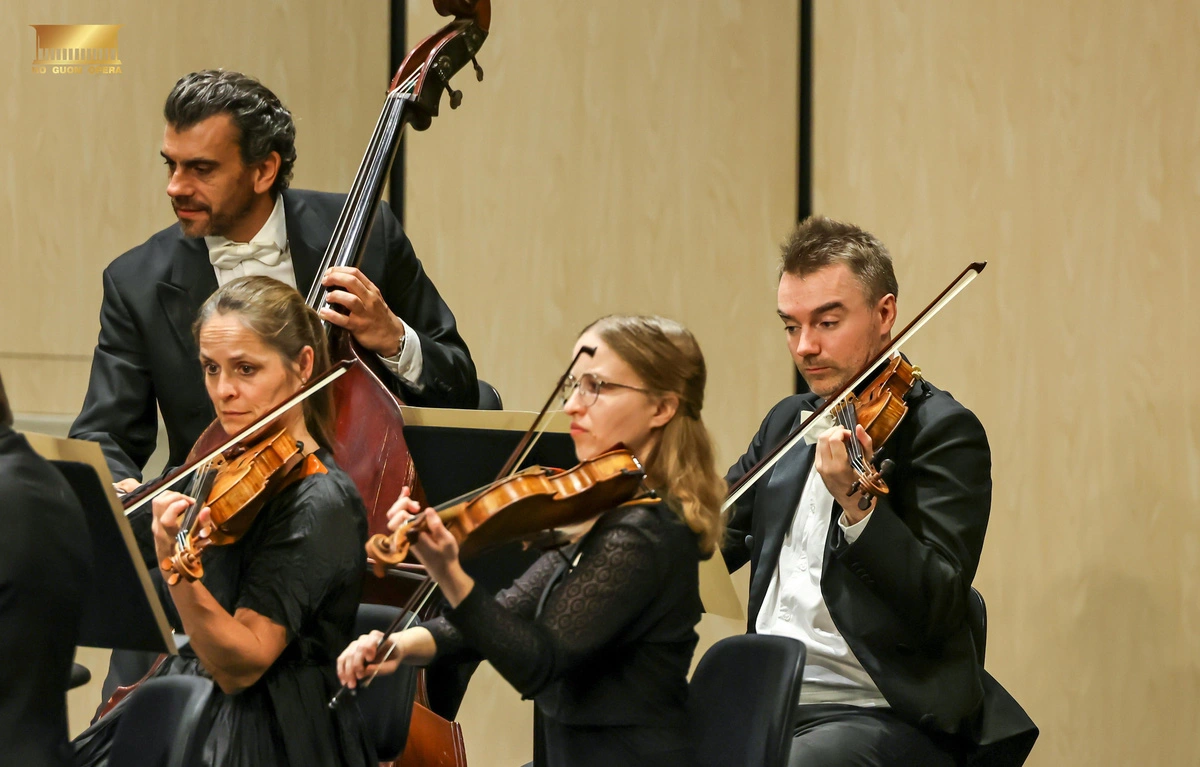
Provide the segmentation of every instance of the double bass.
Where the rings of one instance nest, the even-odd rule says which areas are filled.
[[[331,266],[357,266],[361,261],[404,126],[426,130],[438,114],[443,94],[448,94],[451,108],[459,107],[463,95],[451,87],[450,79],[470,62],[479,81],[484,74],[475,58],[490,28],[490,0],[433,0],[438,15],[454,17],[451,22],[416,45],[405,58],[391,82],[383,108],[317,273],[322,275]],[[348,332],[326,323],[332,359],[352,361],[351,369],[334,384],[336,405],[335,458],[357,486],[367,510],[370,534],[386,533],[386,511],[406,485],[420,502],[425,499],[403,432],[404,424],[399,399],[383,382],[391,374],[381,370],[376,355],[361,348]],[[399,765],[441,765],[466,767],[465,751],[460,724],[449,722],[429,710],[422,679],[413,707],[407,742]],[[318,278],[309,293],[308,304],[316,310],[326,305],[326,290]],[[405,595],[375,594],[372,601],[403,602]]]

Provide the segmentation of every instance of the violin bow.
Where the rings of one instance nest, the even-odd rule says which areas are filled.
[[[560,393],[569,375],[580,357],[585,354],[590,357],[594,357],[596,351],[595,347],[584,346],[579,349],[566,369],[559,377],[552,392],[532,423],[519,442],[498,474],[496,480],[503,479],[515,472],[528,455],[548,426],[549,420],[545,418],[554,400]]]
[[[924,309],[883,349],[870,360],[866,364],[854,378],[840,389],[815,412],[805,419],[766,456],[756,464],[732,486],[721,508],[722,514],[729,509],[768,471],[790,450],[808,436],[828,411],[844,402],[849,395],[870,376],[880,362],[894,354],[980,274],[986,266],[986,262],[973,262],[966,267],[935,300]]]
[[[143,490],[141,495],[126,499],[129,504],[125,507],[124,512],[127,517],[180,480],[190,476],[230,448],[238,444],[289,409],[301,403],[345,374],[353,363],[347,359],[335,364],[311,381],[292,396],[231,437],[223,444],[208,454],[184,466],[163,478],[160,482]]]

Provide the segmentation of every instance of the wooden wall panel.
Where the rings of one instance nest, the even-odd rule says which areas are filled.
[[[1200,402],[1194,381],[1200,320],[1195,262],[1200,223],[1200,104],[1195,95],[1200,76],[1200,6],[1186,2],[928,2],[817,3],[814,12],[814,192],[817,211],[860,223],[889,244],[897,261],[903,321],[971,259],[989,260],[988,270],[908,349],[913,361],[982,417],[992,443],[995,487],[992,521],[977,584],[989,605],[989,668],[1027,708],[1044,732],[1030,765],[1193,764],[1200,760],[1200,600],[1196,599],[1200,563]]]
[[[459,111],[446,109],[427,132],[407,135],[407,227],[417,252],[454,310],[482,377],[497,386],[508,408],[537,409],[561,370],[579,331],[596,317],[615,312],[659,313],[679,319],[697,334],[710,368],[705,419],[717,438],[722,466],[738,457],[766,412],[791,389],[791,366],[773,306],[778,245],[795,221],[797,12],[796,3],[689,0],[650,3],[619,0],[602,4],[495,2],[492,31],[479,57],[487,76],[478,84],[468,69],[453,84],[465,94]],[[485,664],[471,684],[461,715],[471,765],[518,765],[531,757],[532,709]],[[408,32],[413,42],[441,23],[423,2],[409,2]],[[705,616],[697,656],[715,639],[744,629],[735,621]]]
[[[12,33],[0,53],[0,83],[4,95],[0,118],[0,266],[4,288],[0,306],[0,363],[14,407],[18,412],[75,415],[81,404],[98,326],[102,269],[115,257],[175,220],[165,193],[165,175],[158,152],[162,135],[162,104],[173,83],[183,74],[207,67],[235,68],[257,77],[275,91],[296,116],[298,152],[295,187],[347,190],[380,109],[388,78],[387,1],[379,0],[347,4],[210,2],[199,5],[122,0],[44,2],[17,0],[5,4],[4,14]],[[32,73],[35,32],[27,24],[118,23],[122,73],[112,75],[60,75]]]

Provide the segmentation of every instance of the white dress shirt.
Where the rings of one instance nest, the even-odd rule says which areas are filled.
[[[785,536],[777,567],[770,582],[756,621],[757,633],[791,636],[806,645],[806,659],[799,703],[837,703],[870,707],[886,707],[887,702],[834,624],[822,594],[820,585],[827,538],[834,500],[814,466],[810,471],[791,527]],[[869,521],[870,515],[854,525],[847,525],[844,513],[837,520],[848,542],[853,543]]]
[[[297,285],[288,242],[283,197],[279,194],[271,213],[261,229],[248,243],[236,243],[222,236],[208,236],[204,238],[219,286],[244,276],[258,275],[272,277],[296,289]],[[387,369],[419,391],[419,382],[423,364],[423,359],[419,337],[409,323],[404,323],[405,333],[400,353],[393,357],[379,357]]]

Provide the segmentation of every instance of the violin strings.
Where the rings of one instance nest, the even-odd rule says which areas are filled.
[[[193,476],[189,488],[189,494],[195,499],[186,512],[176,536],[176,541],[178,549],[186,549],[189,535],[201,507],[197,496],[205,485],[209,473],[211,469],[211,462],[204,462]]]
[[[861,443],[858,440],[856,432],[857,421],[856,412],[852,403],[847,401],[836,410],[835,417],[839,425],[851,432],[851,438],[848,444],[848,453],[852,464],[858,473],[866,473],[866,462]]]
[[[361,198],[371,186],[371,175],[377,163],[366,163],[367,159],[378,155],[397,111],[403,109],[403,102],[399,94],[402,90],[405,95],[410,94],[423,69],[423,63],[386,98],[384,108],[376,124],[364,157],[364,162],[352,183],[348,198],[348,204],[344,206],[334,230],[339,236],[329,243],[322,261],[319,273],[324,273],[345,250],[346,238],[352,229],[344,219],[351,210],[362,211]],[[306,301],[313,306],[324,288],[318,279],[311,288]]]

